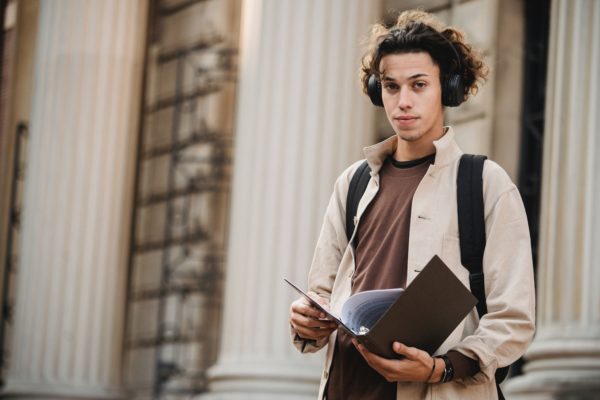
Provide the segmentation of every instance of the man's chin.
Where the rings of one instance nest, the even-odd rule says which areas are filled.
[[[419,140],[423,136],[421,132],[413,132],[399,131],[401,132],[397,132],[397,136],[402,140],[408,142],[414,142]]]

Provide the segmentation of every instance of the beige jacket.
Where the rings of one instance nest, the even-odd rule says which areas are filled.
[[[530,239],[526,215],[518,190],[503,169],[490,160],[484,163],[483,182],[487,242],[483,263],[488,313],[480,321],[475,307],[436,352],[440,355],[452,349],[479,361],[481,371],[473,377],[442,384],[409,383],[399,382],[397,386],[397,399],[497,399],[494,377],[497,368],[511,364],[524,353],[534,334],[535,294]],[[417,188],[412,202],[408,259],[407,284],[411,282],[433,255],[438,254],[462,282],[469,288],[469,272],[461,265],[458,234],[456,198],[456,182],[459,159],[462,153],[455,141],[452,128],[446,128],[446,134],[435,142],[436,158]],[[329,299],[332,310],[339,313],[342,305],[351,293],[351,280],[354,270],[354,250],[348,244],[345,229],[345,202],[351,177],[362,161],[358,161],[344,171],[337,180],[326,213],[309,274],[309,289]],[[360,223],[361,216],[378,191],[379,179],[378,173],[386,157],[395,151],[397,140],[395,136],[373,146],[365,148],[364,153],[372,171],[366,191],[358,206],[356,223]],[[326,359],[319,392],[319,399],[323,398],[324,389],[328,378],[337,332],[333,332],[329,338],[314,343],[294,339],[294,345],[302,352],[316,352],[328,343]]]

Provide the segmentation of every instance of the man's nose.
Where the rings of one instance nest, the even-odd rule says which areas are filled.
[[[401,87],[399,91],[398,100],[398,107],[403,110],[412,108],[412,99],[410,93],[409,88],[405,87]]]

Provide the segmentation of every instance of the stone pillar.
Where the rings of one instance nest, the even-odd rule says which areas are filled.
[[[144,44],[147,15],[147,0],[106,0],[100,1],[54,0],[40,2],[40,15],[24,200],[24,215],[19,263],[13,336],[6,385],[1,396],[7,398],[88,398],[101,399],[121,397],[121,364],[129,236]]]
[[[592,0],[556,0],[552,2],[547,93],[540,246],[538,272],[538,311],[537,334],[526,356],[525,374],[508,382],[506,390],[510,399],[595,399],[600,397],[600,245],[600,210],[598,206],[600,199],[600,113],[600,10],[600,3]]]
[[[223,331],[218,363],[210,370],[210,399],[315,399],[318,388],[322,356],[301,355],[294,349],[289,338],[288,309],[296,295],[283,281],[283,276],[305,287],[313,251],[325,208],[337,176],[346,166],[362,157],[361,148],[372,140],[372,107],[360,89],[358,74],[362,52],[359,44],[379,15],[378,2],[367,0],[332,1],[250,0],[243,3],[241,46],[231,219],[226,279]]]

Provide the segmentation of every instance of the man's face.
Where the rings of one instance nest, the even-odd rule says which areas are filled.
[[[395,132],[401,140],[409,142],[431,142],[437,139],[442,135],[443,123],[443,110],[441,98],[440,72],[438,67],[427,52],[392,54],[383,57],[380,63],[380,69],[382,73],[382,97],[387,117]]]

